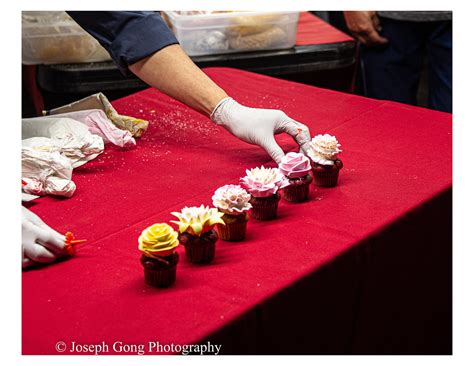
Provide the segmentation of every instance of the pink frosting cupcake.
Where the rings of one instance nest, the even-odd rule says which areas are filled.
[[[290,202],[303,202],[309,200],[309,195],[310,191],[309,189],[312,178],[309,173],[311,170],[311,164],[309,159],[303,154],[294,152],[290,152],[283,157],[279,165],[279,169],[288,179],[289,185],[282,190],[282,194],[284,199]]]
[[[278,190],[286,187],[289,183],[285,176],[276,168],[267,168],[263,167],[258,168],[254,168],[246,171],[247,175],[241,179],[241,183],[251,195],[250,203],[252,206],[251,215],[255,218],[261,220],[268,220],[276,218],[278,204],[280,197]]]

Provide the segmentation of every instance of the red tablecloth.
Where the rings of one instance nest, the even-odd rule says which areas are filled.
[[[325,44],[332,43],[347,42],[354,41],[353,38],[330,25],[318,17],[308,12],[301,12],[297,30],[296,44],[297,46]]]
[[[351,345],[370,337],[384,343],[373,327],[354,333],[355,323],[364,320],[364,310],[381,311],[381,319],[388,310],[374,309],[376,302],[370,301],[357,310],[370,297],[361,297],[361,290],[370,291],[370,284],[361,289],[359,279],[374,269],[373,282],[381,272],[370,264],[364,249],[354,257],[361,245],[448,192],[451,186],[451,115],[395,103],[368,99],[231,69],[211,68],[205,72],[241,103],[255,107],[278,108],[310,127],[312,134],[328,132],[337,136],[342,145],[344,165],[338,187],[332,189],[312,188],[311,202],[300,204],[280,202],[279,219],[269,222],[249,221],[247,241],[240,243],[218,242],[213,264],[203,266],[187,264],[182,247],[176,282],[170,289],[154,289],[145,285],[137,247],[138,234],[148,225],[173,219],[169,213],[188,205],[211,204],[212,191],[224,184],[237,183],[247,168],[263,164],[272,167],[269,157],[260,149],[239,141],[201,115],[153,89],[148,89],[113,102],[119,112],[147,119],[152,123],[135,150],[122,151],[110,146],[95,160],[76,170],[73,177],[78,189],[71,199],[40,198],[31,208],[60,232],[73,231],[79,238],[88,238],[88,244],[80,248],[76,257],[44,268],[23,272],[22,293],[23,354],[56,354],[55,345],[57,341],[87,343],[112,342],[143,343],[156,340],[163,344],[191,344],[224,334],[240,336],[223,345],[230,350],[240,344],[253,345],[255,352],[278,352],[272,346],[280,343],[310,345],[302,352],[313,353],[315,349],[330,353],[351,352]],[[392,244],[389,249],[401,255],[402,261],[395,264],[396,273],[415,252],[408,242]],[[290,325],[302,331],[274,340],[268,330],[291,329]],[[284,150],[296,150],[295,144],[287,136],[278,136]],[[391,318],[394,324],[403,323],[403,313]],[[409,227],[408,234],[416,237],[417,227]],[[310,325],[314,316],[320,317],[320,324]],[[264,333],[267,344],[258,349]]]

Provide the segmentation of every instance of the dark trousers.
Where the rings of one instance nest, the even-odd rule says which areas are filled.
[[[415,105],[419,81],[424,59],[427,55],[429,74],[429,90],[428,103],[430,108],[452,113],[452,21],[421,22],[399,21],[381,17],[382,30],[380,34],[389,40],[389,45],[377,47],[367,47],[361,46],[362,76],[366,96],[378,99],[385,99]]]

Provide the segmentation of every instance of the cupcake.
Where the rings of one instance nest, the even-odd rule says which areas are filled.
[[[290,152],[283,157],[279,165],[280,172],[286,176],[290,184],[282,190],[282,195],[284,199],[290,202],[303,202],[309,200],[309,188],[312,178],[310,174],[311,168],[310,160],[303,154],[294,152]]]
[[[226,225],[222,219],[223,213],[219,212],[216,208],[210,208],[207,206],[202,205],[199,207],[185,207],[179,212],[172,212],[172,215],[177,217],[180,221],[171,221],[179,226],[179,234],[178,238],[179,242],[185,246],[186,258],[193,263],[206,263],[211,262],[214,257],[215,251],[215,244],[218,238],[216,231],[213,229],[215,224],[219,224]]]
[[[264,220],[268,220],[276,218],[277,214],[278,203],[280,199],[279,189],[286,187],[289,183],[283,174],[276,168],[267,168],[263,167],[258,168],[254,168],[246,171],[247,175],[241,179],[241,183],[251,195],[250,202],[252,206],[251,214],[255,219]]]
[[[176,249],[179,244],[178,238],[178,234],[172,227],[165,223],[155,224],[145,229],[141,234],[138,240],[139,244],[138,248],[143,253],[140,260],[144,268],[145,282],[149,285],[156,287],[167,287],[175,282],[177,265],[179,260],[179,256]]]
[[[222,219],[226,225],[218,224],[217,227],[219,238],[226,241],[240,241],[245,239],[248,216],[247,212],[249,211],[252,206],[249,202],[251,197],[240,185],[224,185],[216,190],[213,196],[212,195],[213,204],[219,211],[223,213]]]
[[[340,145],[335,137],[328,134],[323,135],[318,135],[314,137],[310,143],[308,154],[311,160],[311,166],[314,178],[315,185],[322,187],[334,187],[337,183],[340,169],[342,169],[343,165],[342,161],[338,158],[338,154],[343,151],[339,149]]]

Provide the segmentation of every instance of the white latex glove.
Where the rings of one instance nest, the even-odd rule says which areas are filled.
[[[307,126],[290,118],[283,112],[279,110],[250,108],[242,105],[231,98],[227,97],[220,102],[211,114],[211,118],[217,125],[221,125],[236,137],[246,142],[257,145],[265,149],[275,162],[279,163],[284,154],[282,150],[275,140],[274,135],[285,132],[293,137],[300,147],[300,151],[306,154],[309,146],[310,138],[309,130]]]
[[[41,263],[47,263],[52,262],[57,258],[64,255],[65,237],[54,230],[46,224],[35,214],[24,207],[22,207],[22,267],[25,268],[30,266],[36,262]]]

